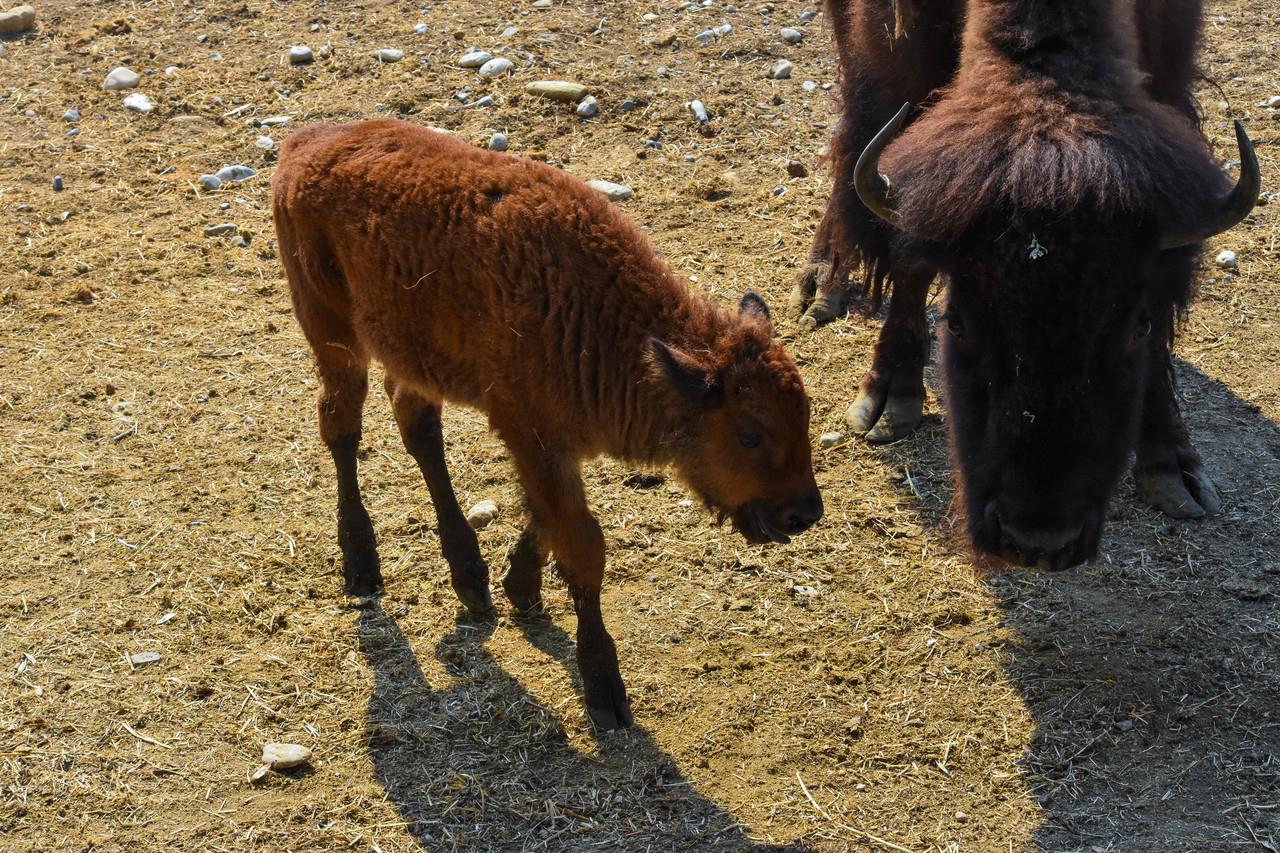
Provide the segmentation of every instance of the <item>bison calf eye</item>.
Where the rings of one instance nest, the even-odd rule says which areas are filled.
[[[948,312],[944,317],[948,329],[951,334],[957,338],[962,338],[965,332],[963,323],[957,315]]]
[[[762,437],[760,433],[754,432],[744,432],[738,434],[738,439],[743,448],[752,449],[759,447],[762,442]]]
[[[1152,330],[1152,321],[1150,317],[1145,316],[1140,319],[1134,332],[1134,342],[1140,341],[1148,337]]]

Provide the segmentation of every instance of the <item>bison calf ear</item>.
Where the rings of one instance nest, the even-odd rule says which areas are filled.
[[[754,291],[747,290],[740,300],[739,307],[740,316],[746,317],[753,316],[763,321],[772,333],[771,319],[769,309],[761,296]]]
[[[723,389],[715,376],[700,365],[685,353],[670,347],[657,338],[650,338],[650,345],[657,365],[666,377],[682,396],[704,409],[714,409],[723,402]]]

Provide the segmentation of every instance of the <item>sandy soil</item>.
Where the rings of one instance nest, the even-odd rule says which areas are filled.
[[[254,146],[256,119],[289,114],[290,126],[395,114],[481,143],[503,130],[515,152],[635,188],[627,207],[678,267],[727,300],[755,287],[782,313],[828,191],[817,159],[833,119],[826,84],[835,75],[825,18],[802,25],[798,0],[676,11],[673,3],[441,3],[188,1],[40,3],[41,26],[0,53],[0,791],[0,849],[577,850],[1275,850],[1280,842],[1280,603],[1280,234],[1273,205],[1210,246],[1239,252],[1237,274],[1205,269],[1200,300],[1179,343],[1181,393],[1194,436],[1227,503],[1223,515],[1201,523],[1172,523],[1136,502],[1130,481],[1116,495],[1101,559],[1068,575],[980,578],[948,544],[949,475],[939,408],[913,439],[884,449],[849,441],[817,456],[829,516],[789,548],[752,548],[711,522],[673,481],[654,484],[607,460],[589,466],[588,487],[611,548],[605,602],[639,725],[629,732],[593,737],[576,694],[571,612],[562,589],[548,591],[548,619],[461,619],[449,590],[425,487],[401,446],[385,400],[370,397],[362,475],[389,585],[385,598],[362,606],[339,595],[332,466],[314,434],[312,373],[273,248],[267,196],[274,154]],[[1275,15],[1243,0],[1211,2],[1202,96],[1208,133],[1228,152],[1227,118],[1245,115],[1272,187],[1280,114],[1254,105],[1280,91]],[[521,525],[516,488],[502,448],[472,412],[447,412],[450,463],[463,504],[495,498],[503,514],[480,538],[496,574]],[[852,318],[804,335],[782,323],[816,402],[814,433],[840,428],[876,328]],[[588,120],[520,91],[534,78],[578,79],[599,96],[601,116]],[[315,749],[309,767],[248,782],[264,741],[294,741]],[[100,83],[117,64],[140,71],[153,113],[131,114]],[[453,62],[470,45],[515,59],[515,77],[483,83]],[[259,169],[257,179],[209,193],[197,177],[237,161]],[[320,61],[292,69],[283,54],[291,44],[310,43]],[[219,222],[236,222],[249,247],[201,234]],[[780,55],[796,63],[792,80],[768,81],[764,71]],[[452,94],[465,88],[497,105],[462,110]],[[726,22],[734,31],[704,48],[693,35]],[[683,105],[697,96],[714,118],[699,128]],[[405,49],[403,63],[378,64],[378,47]],[[777,38],[782,25],[805,30],[798,47]],[[72,106],[83,113],[74,139],[61,115]],[[788,177],[789,159],[807,164],[809,177]]]

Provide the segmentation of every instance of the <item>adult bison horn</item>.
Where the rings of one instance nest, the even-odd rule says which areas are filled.
[[[904,126],[910,110],[910,103],[904,103],[900,110],[876,135],[867,145],[856,163],[854,178],[855,189],[863,204],[880,218],[891,224],[895,222],[896,212],[889,198],[890,189],[889,180],[877,170],[879,157],[891,140]]]
[[[1244,219],[1253,209],[1259,196],[1261,185],[1260,167],[1254,148],[1240,121],[1236,120],[1234,124],[1240,162],[1240,177],[1233,189],[1218,203],[1213,213],[1209,215],[1199,227],[1186,232],[1166,235],[1160,246],[1164,249],[1173,249],[1197,243],[1229,229]]]

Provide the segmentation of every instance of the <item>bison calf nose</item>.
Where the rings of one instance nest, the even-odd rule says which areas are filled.
[[[815,489],[801,500],[787,509],[783,514],[785,527],[788,534],[793,535],[803,532],[818,522],[824,514],[823,500],[819,491]]]
[[[1065,569],[1081,561],[1078,547],[1084,532],[1083,521],[1062,518],[1054,519],[1029,519],[1006,515],[994,502],[987,507],[987,520],[1000,534],[1002,556],[1027,566],[1039,565],[1054,570]]]

